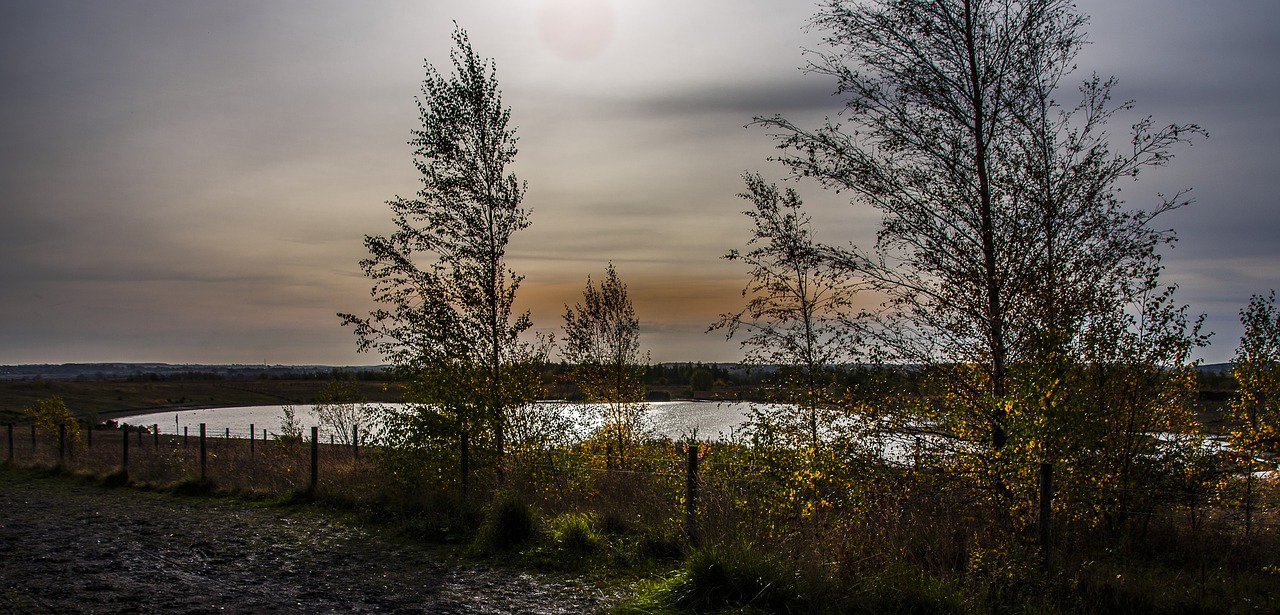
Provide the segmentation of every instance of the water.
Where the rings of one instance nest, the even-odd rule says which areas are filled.
[[[205,423],[208,436],[249,437],[251,424],[256,438],[262,438],[264,429],[273,435],[280,433],[284,405],[217,408],[131,415],[115,419],[122,424],[149,426],[156,425],[162,434],[182,435],[185,427],[192,436],[199,434],[199,424]],[[747,417],[751,404],[679,401],[649,403],[646,416],[656,435],[679,439],[695,435],[703,440],[720,440],[728,438],[741,428]],[[311,427],[320,425],[312,404],[291,405],[304,433],[309,433]],[[591,414],[589,404],[569,404],[566,411],[582,414]],[[326,439],[329,433],[321,428],[321,440]],[[398,404],[382,404],[394,407]]]

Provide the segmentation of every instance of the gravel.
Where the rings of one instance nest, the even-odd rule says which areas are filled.
[[[125,489],[110,489],[62,478],[32,478],[0,469],[0,613],[512,613],[549,614],[598,612],[605,608],[599,589],[570,579],[546,577],[500,567],[453,560],[434,548],[390,539],[364,529],[344,525],[305,509],[257,508],[232,499],[176,496]]]

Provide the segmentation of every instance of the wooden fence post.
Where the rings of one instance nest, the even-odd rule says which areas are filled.
[[[698,455],[699,443],[692,442],[687,446],[686,503],[686,533],[691,545],[698,546],[697,518],[698,483]]]
[[[225,427],[225,432],[224,439],[228,439],[228,441],[230,436],[229,431],[229,427],[227,427],[226,429]]]
[[[1052,495],[1052,465],[1048,463],[1041,463],[1039,471],[1039,491],[1038,540],[1042,555],[1042,560],[1047,564],[1050,552],[1050,530]]]
[[[250,449],[251,455],[255,452],[256,432],[255,426],[252,422],[250,425]]]
[[[153,436],[153,448],[158,449],[159,445],[159,433],[158,424],[152,424]]]
[[[184,449],[188,445],[188,441],[189,435],[188,430],[188,426],[183,426],[183,443]]]
[[[358,459],[359,457],[359,433],[358,424],[353,425],[352,440],[352,448],[353,458]]]
[[[314,425],[311,429],[311,463],[310,486],[310,492],[315,493],[318,481],[318,427]]]
[[[200,468],[200,480],[205,482],[207,475],[207,456],[206,427],[206,423],[200,423],[199,428]]]

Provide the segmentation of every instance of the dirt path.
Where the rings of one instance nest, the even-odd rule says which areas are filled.
[[[0,613],[581,613],[601,610],[600,593],[594,589],[492,567],[448,561],[432,549],[403,544],[305,512],[253,508],[238,502],[213,498],[187,498],[123,489],[112,490],[59,479],[29,479],[0,469]]]

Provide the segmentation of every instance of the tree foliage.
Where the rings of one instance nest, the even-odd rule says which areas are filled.
[[[1277,452],[1280,448],[1280,311],[1276,307],[1275,291],[1266,296],[1253,295],[1247,306],[1240,311],[1241,322],[1244,328],[1232,365],[1232,373],[1238,384],[1237,394],[1231,405],[1233,419],[1238,425],[1231,435],[1234,443],[1240,449],[1256,453],[1262,451]]]
[[[351,444],[357,428],[365,430],[364,440],[370,438],[368,431],[373,424],[373,412],[367,407],[366,400],[360,390],[359,384],[355,381],[334,379],[329,381],[317,396],[314,410],[321,428],[330,431],[341,444]]]
[[[517,155],[515,129],[509,126],[510,110],[502,104],[494,63],[476,55],[463,29],[455,28],[450,56],[453,72],[447,76],[428,63],[418,103],[420,125],[410,141],[421,186],[414,198],[397,197],[389,202],[396,231],[387,236],[365,236],[370,257],[360,262],[365,275],[374,281],[372,296],[381,306],[365,318],[343,313],[344,324],[354,325],[361,351],[377,351],[411,383],[407,395],[417,405],[416,416],[401,416],[389,433],[410,447],[438,446],[460,431],[473,432],[473,442],[484,441],[501,461],[505,445],[505,427],[510,410],[533,400],[534,388],[519,379],[528,377],[520,366],[538,358],[543,346],[522,343],[520,335],[532,326],[527,313],[515,314],[513,304],[522,278],[507,267],[506,248],[513,234],[529,226],[528,212],[520,206],[526,187],[508,170]]]
[[[1077,86],[1077,103],[1062,107],[1057,100],[1074,97],[1066,85],[1085,40],[1086,19],[1069,0],[829,0],[811,22],[824,36],[825,48],[811,53],[807,71],[834,79],[844,104],[841,117],[810,130],[779,116],[756,118],[777,140],[779,159],[798,177],[810,178],[880,212],[882,219],[875,246],[848,246],[830,251],[835,267],[889,299],[861,322],[886,360],[915,367],[926,390],[905,422],[926,425],[974,475],[991,489],[1007,513],[1033,496],[1016,493],[1037,461],[1072,463],[1097,452],[1089,467],[1129,485],[1134,465],[1150,460],[1154,446],[1145,432],[1187,418],[1186,380],[1191,348],[1205,340],[1160,280],[1159,247],[1174,235],[1151,225],[1154,218],[1188,203],[1184,193],[1161,197],[1149,208],[1134,207],[1119,199],[1120,183],[1171,161],[1173,149],[1205,133],[1196,125],[1156,125],[1149,117],[1136,121],[1124,146],[1115,146],[1107,125],[1133,106],[1111,100],[1115,81],[1090,75]]]
[[[26,413],[30,416],[35,427],[42,432],[56,438],[61,431],[65,433],[67,439],[73,446],[82,447],[83,443],[79,423],[64,401],[61,396],[55,395],[47,399],[38,400],[31,406],[25,409]]]
[[[616,448],[618,458],[623,459],[630,444],[645,431],[644,420],[646,405],[642,378],[644,373],[643,358],[640,352],[639,322],[625,286],[611,262],[598,286],[588,277],[582,300],[571,308],[567,306],[564,316],[564,336],[561,352],[564,360],[574,365],[571,376],[574,382],[582,391],[588,403],[597,404],[603,409],[603,434]]]
[[[791,423],[790,427],[776,423],[771,427],[804,434],[810,446],[818,446],[820,411],[835,401],[830,390],[832,370],[855,359],[854,322],[849,318],[856,287],[844,270],[833,267],[823,247],[814,240],[810,216],[804,211],[802,201],[791,187],[783,191],[757,174],[743,174],[748,190],[738,196],[751,202],[754,208],[742,212],[754,222],[748,251],[731,250],[724,258],[749,265],[749,282],[741,293],[748,301],[741,311],[723,314],[710,330],[724,330],[728,339],[740,334],[745,364],[778,369],[774,384],[780,386],[779,402],[795,405],[797,416],[770,414],[769,421]]]

